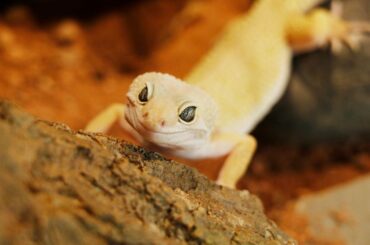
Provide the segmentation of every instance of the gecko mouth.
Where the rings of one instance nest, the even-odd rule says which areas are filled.
[[[201,140],[202,142],[207,138],[206,135],[207,134],[204,130],[194,129],[174,130],[160,131],[151,129],[147,127],[140,121],[136,111],[129,107],[125,114],[125,118],[129,125],[139,134],[144,137],[146,141],[150,142],[162,147],[176,149],[182,149],[191,147],[195,147]],[[195,137],[196,134],[199,137]]]

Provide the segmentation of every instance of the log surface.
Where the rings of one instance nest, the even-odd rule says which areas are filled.
[[[76,132],[61,124],[52,123],[36,119],[7,102],[0,102],[0,244],[293,244],[295,243],[264,215],[261,203],[257,197],[246,191],[231,190],[216,185],[193,169],[172,161],[167,160],[160,155],[116,139],[97,134],[92,134],[80,131]]]

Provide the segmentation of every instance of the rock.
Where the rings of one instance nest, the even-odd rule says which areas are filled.
[[[80,131],[75,133],[65,125],[38,120],[6,102],[0,102],[0,199],[0,244],[291,244],[295,243],[264,215],[261,203],[257,197],[246,191],[238,191],[218,186],[193,169],[166,159],[158,154],[107,136]]]
[[[303,215],[307,218],[309,230],[311,234],[319,239],[328,240],[341,240],[350,245],[366,245],[370,244],[370,237],[369,233],[370,223],[370,174],[350,182],[307,196],[301,198],[295,205],[295,209],[298,213]]]

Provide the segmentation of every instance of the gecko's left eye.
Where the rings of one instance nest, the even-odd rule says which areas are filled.
[[[138,96],[139,101],[143,104],[149,101],[149,100],[152,95],[152,90],[153,92],[152,86],[149,85],[151,84],[146,84],[144,88],[141,91]]]
[[[184,122],[189,123],[193,121],[194,121],[195,117],[196,110],[196,106],[187,106],[182,110],[180,111],[179,118]]]

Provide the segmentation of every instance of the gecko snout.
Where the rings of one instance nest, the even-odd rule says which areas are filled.
[[[130,106],[134,106],[135,105],[134,101],[130,96],[126,96],[127,100],[127,105]]]
[[[167,125],[167,120],[162,117],[155,116],[153,113],[145,112],[142,114],[142,118],[144,119],[146,125],[150,127],[148,128],[153,128],[163,127]]]

